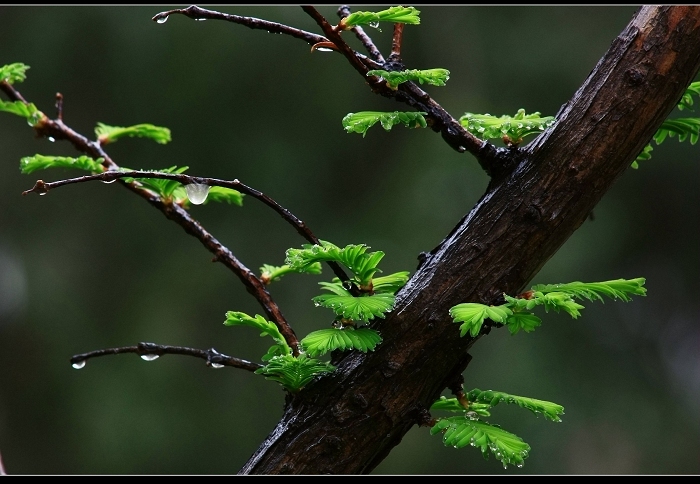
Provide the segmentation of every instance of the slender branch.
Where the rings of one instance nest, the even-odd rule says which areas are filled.
[[[174,180],[184,185],[191,184],[205,184],[209,186],[216,186],[238,190],[259,200],[279,214],[282,218],[293,226],[300,235],[313,244],[320,245],[320,241],[304,222],[269,196],[253,188],[242,183],[237,179],[232,181],[213,178],[199,177],[182,174],[176,174],[136,170],[126,170],[114,171],[110,170],[99,174],[89,175],[47,183],[42,180],[38,180],[33,188],[22,192],[22,196],[31,193],[46,194],[50,189],[62,186],[99,180],[104,182],[108,182],[123,178],[152,178]],[[335,274],[341,281],[346,282],[350,280],[339,264],[333,261],[327,262]],[[358,289],[353,286],[354,289],[359,293]]]
[[[56,93],[56,101],[55,106],[57,110],[57,119],[62,121],[63,119],[63,95],[60,93]]]
[[[365,32],[362,27],[356,26],[350,29],[353,32],[370,54],[371,59],[381,64],[385,64],[385,59],[370,37]],[[350,6],[344,5],[338,9],[338,15],[340,19],[342,19],[350,15]]]
[[[201,8],[194,5],[181,9],[177,9],[161,12],[152,17],[152,20],[160,23],[164,23],[170,15],[175,15],[180,14],[195,20],[203,20],[207,19],[218,20],[222,20],[242,25],[252,29],[263,30],[273,33],[288,35],[305,41],[311,44],[328,41],[325,37],[299,29],[282,24],[252,17],[239,16]]]
[[[401,49],[403,37],[404,23],[395,23],[394,26],[392,41],[391,53],[389,57],[390,61],[400,61],[401,57]]]
[[[484,170],[491,176],[501,175],[501,171],[508,169],[514,164],[506,158],[512,157],[513,151],[507,152],[503,149],[499,150],[491,144],[472,135],[453,117],[424,91],[410,81],[400,85],[398,90],[389,89],[385,81],[379,81],[376,76],[366,77],[368,67],[347,44],[340,35],[313,6],[302,6],[305,12],[311,16],[321,28],[328,38],[348,60],[354,69],[365,78],[373,91],[385,97],[394,98],[411,106],[419,111],[428,113],[428,123],[434,131],[440,132],[443,138],[452,148],[461,153],[467,151],[476,157]]]
[[[302,6],[303,10],[316,21],[328,38],[327,41],[329,40],[335,44],[338,49],[348,60],[353,67],[364,77],[369,69],[365,63],[359,58],[357,53],[352,49],[348,45],[342,38],[339,32],[332,26],[328,22],[313,6]],[[383,84],[385,89],[388,89],[385,84],[376,81],[369,81],[374,91],[379,85]],[[372,84],[378,85],[373,86]]]
[[[160,211],[169,219],[180,225],[187,233],[195,237],[214,255],[216,260],[221,262],[236,274],[243,283],[249,293],[254,296],[261,305],[268,316],[276,325],[291,348],[295,356],[299,354],[299,341],[263,282],[233,255],[230,250],[218,241],[208,232],[182,207],[164,200],[156,194],[148,190],[143,189],[136,183],[128,183],[120,180],[119,183],[143,198]],[[93,142],[65,125],[61,119],[52,120],[45,116],[34,126],[37,135],[49,138],[68,140],[79,152],[85,153],[96,159],[103,158],[102,165],[110,171],[121,169],[108,155],[103,149],[99,142]],[[2,80],[0,87],[11,99],[26,102],[18,91],[8,83]]]
[[[86,353],[74,355],[70,360],[74,368],[79,369],[83,368],[87,360],[91,358],[105,356],[127,353],[134,353],[140,355],[145,361],[152,361],[164,354],[176,354],[197,357],[205,360],[207,365],[214,368],[220,368],[227,366],[242,369],[253,372],[262,367],[264,365],[237,358],[228,356],[219,352],[213,348],[206,350],[195,349],[186,347],[164,345],[160,345],[153,343],[141,342],[134,346],[111,348],[97,350]]]

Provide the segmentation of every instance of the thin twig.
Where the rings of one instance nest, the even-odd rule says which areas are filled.
[[[362,27],[356,26],[351,28],[351,30],[356,36],[367,50],[373,60],[381,64],[385,64],[385,59],[370,37],[365,32]],[[338,15],[341,20],[351,14],[350,6],[344,5],[338,9]]]
[[[57,119],[62,121],[63,119],[63,95],[60,93],[56,93],[56,101],[55,106],[57,110]]]
[[[119,183],[143,198],[160,211],[169,219],[180,225],[187,233],[197,238],[209,251],[215,255],[215,259],[221,262],[236,274],[243,283],[249,293],[254,296],[261,305],[268,316],[276,325],[291,348],[294,356],[299,355],[299,341],[291,327],[287,322],[280,309],[268,291],[264,283],[249,269],[243,264],[222,244],[209,233],[185,210],[177,205],[164,201],[160,196],[133,183],[128,183],[120,180]],[[49,138],[68,140],[79,152],[85,153],[96,159],[103,158],[102,165],[110,171],[121,169],[105,152],[99,142],[90,141],[84,136],[76,132],[63,123],[60,119],[52,120],[45,116],[33,126],[37,135]],[[12,100],[20,100],[27,103],[13,86],[2,80],[0,87]]]
[[[205,360],[207,365],[214,368],[220,368],[227,366],[242,369],[253,372],[262,367],[264,365],[237,358],[228,356],[217,351],[213,348],[206,350],[195,349],[186,347],[164,345],[160,345],[153,343],[141,342],[134,346],[111,348],[97,350],[86,353],[74,355],[70,360],[73,367],[77,369],[82,369],[85,365],[87,360],[91,358],[127,353],[132,353],[140,355],[145,361],[152,361],[164,354],[175,354],[198,357]]]
[[[401,60],[401,50],[403,35],[404,25],[406,24],[400,23],[395,23],[393,31],[391,53],[388,59],[393,62],[397,62]]]
[[[181,9],[177,9],[161,12],[152,17],[152,20],[161,23],[165,22],[170,15],[175,15],[180,14],[195,20],[202,20],[207,19],[218,20],[222,20],[239,24],[252,29],[263,30],[273,33],[288,35],[305,41],[311,44],[328,41],[325,37],[299,29],[282,24],[252,17],[239,16],[201,8],[194,5]]]
[[[71,184],[81,183],[99,180],[104,182],[108,182],[123,178],[151,178],[173,180],[185,185],[192,184],[205,184],[209,186],[217,186],[237,190],[259,200],[279,214],[282,218],[293,226],[300,235],[313,244],[320,245],[320,241],[304,222],[269,196],[253,188],[242,183],[236,179],[231,181],[213,178],[199,177],[188,175],[136,170],[124,170],[116,171],[110,170],[99,174],[83,176],[46,183],[42,180],[38,180],[33,188],[22,192],[22,196],[31,193],[46,194],[50,189]],[[329,261],[329,265],[337,277],[345,283],[350,279],[337,262]]]

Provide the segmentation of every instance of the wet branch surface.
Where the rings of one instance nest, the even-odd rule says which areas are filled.
[[[462,337],[448,314],[449,308],[464,301],[495,304],[503,293],[519,293],[586,219],[595,205],[627,169],[671,111],[700,68],[700,6],[649,6],[641,8],[558,116],[557,124],[527,146],[515,168],[490,184],[485,194],[445,240],[429,254],[416,273],[398,294],[395,309],[382,321],[371,326],[380,329],[384,342],[371,353],[350,352],[332,360],[339,370],[311,385],[290,401],[280,422],[239,473],[243,474],[361,474],[371,472],[414,425],[430,423],[425,412],[445,388],[454,385],[456,375],[463,372],[468,362],[468,351],[478,338]]]
[[[296,229],[299,234],[312,244],[320,245],[320,241],[304,222],[269,196],[260,191],[242,183],[238,180],[225,180],[214,178],[201,177],[182,174],[175,174],[152,171],[134,170],[122,170],[116,171],[112,170],[97,174],[78,177],[51,182],[37,181],[34,187],[23,192],[23,196],[31,193],[46,194],[51,189],[73,184],[95,181],[109,182],[114,180],[126,178],[151,178],[173,180],[185,185],[192,184],[205,184],[209,186],[216,186],[233,189],[257,199],[271,208]],[[349,281],[349,278],[338,263],[328,260],[328,264],[339,279],[344,282]],[[353,285],[350,289],[355,291],[353,295],[359,295],[359,289]]]
[[[262,367],[264,365],[237,358],[228,356],[219,352],[213,348],[207,350],[195,349],[187,347],[164,345],[146,342],[141,342],[134,346],[120,347],[97,350],[86,353],[74,355],[70,361],[73,366],[78,369],[83,368],[88,359],[104,356],[109,356],[120,354],[132,353],[140,356],[147,361],[151,361],[156,359],[165,354],[171,354],[191,356],[204,359],[207,365],[214,368],[221,368],[227,366],[242,369],[253,372]]]

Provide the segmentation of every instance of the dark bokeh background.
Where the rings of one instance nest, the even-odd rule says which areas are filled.
[[[20,175],[19,158],[34,154],[76,155],[70,144],[38,139],[19,117],[0,112],[0,452],[10,474],[228,474],[237,472],[274,426],[282,412],[283,394],[277,384],[231,368],[214,371],[197,359],[169,355],[149,364],[132,355],[95,359],[78,372],[68,364],[71,354],[144,341],[216,349],[257,362],[270,343],[251,329],[223,327],[224,311],[262,312],[237,279],[194,240],[139,198],[118,186],[95,183],[65,187],[44,197],[19,195],[39,178],[53,180],[80,174],[66,170]],[[65,96],[65,122],[89,137],[97,121],[120,126],[147,122],[172,128],[173,142],[163,147],[147,140],[125,139],[108,148],[120,165],[148,169],[188,165],[192,174],[240,180],[269,194],[308,223],[319,237],[339,244],[364,243],[386,252],[384,271],[415,270],[417,253],[434,248],[482,194],[488,181],[472,157],[451,151],[433,131],[372,128],[365,138],[342,131],[341,118],[350,111],[406,109],[394,101],[375,96],[340,54],[309,53],[309,46],[298,40],[217,21],[197,22],[178,16],[159,26],[149,18],[168,7],[0,7],[0,65],[19,61],[32,66],[21,93],[52,117],[55,92]],[[492,420],[519,435],[533,447],[524,469],[504,469],[492,458],[486,462],[477,450],[447,448],[424,428],[415,427],[374,472],[400,474],[522,473],[681,474],[700,473],[700,356],[698,147],[669,140],[637,171],[629,170],[595,209],[595,221],[584,223],[532,283],[647,277],[648,296],[629,303],[589,303],[578,321],[553,313],[535,333],[511,336],[503,328],[476,343],[465,387],[499,390],[558,402],[567,408],[563,423],[553,424],[518,408],[496,407]],[[409,68],[447,67],[452,73],[447,87],[428,89],[456,118],[466,111],[513,115],[519,107],[552,116],[573,94],[632,16],[636,7],[509,7],[421,7],[422,25],[405,28],[404,59]],[[249,267],[282,263],[285,249],[303,244],[293,229],[250,197],[243,208],[211,204],[191,209],[193,214]],[[300,336],[326,325],[329,315],[311,304],[319,278],[291,275],[270,289]],[[319,32],[313,21],[297,7],[221,7],[223,11],[264,18]],[[391,27],[374,33],[379,48],[388,54]],[[335,6],[319,9],[335,22]]]

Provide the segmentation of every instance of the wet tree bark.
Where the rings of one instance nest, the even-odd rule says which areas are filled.
[[[290,398],[282,420],[239,473],[243,474],[363,474],[377,466],[443,391],[464,371],[469,360],[468,351],[478,338],[460,338],[457,326],[449,319],[448,308],[465,301],[496,304],[503,293],[518,294],[575,231],[618,177],[627,169],[674,107],[700,68],[700,7],[696,6],[641,7],[570,101],[558,112],[556,124],[524,149],[512,151],[510,171],[492,180],[484,196],[445,239],[423,261],[418,270],[398,296],[397,305],[387,318],[376,324],[385,340],[374,353],[347,352],[333,362],[339,369]]]

